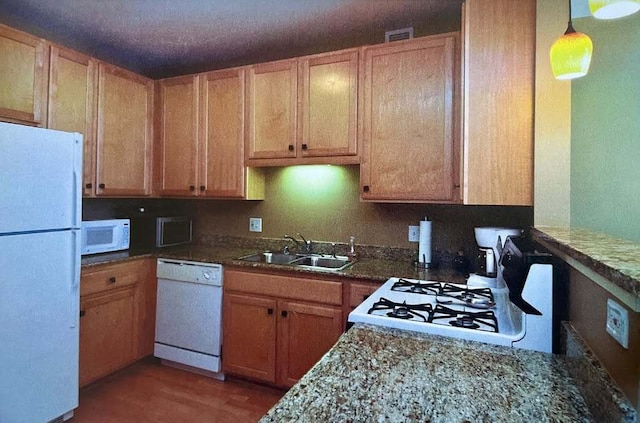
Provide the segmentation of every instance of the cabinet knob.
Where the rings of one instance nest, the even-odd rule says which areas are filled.
[[[86,187],[84,188],[91,189],[93,185],[91,184],[93,183],[86,183],[85,186]]]
[[[206,187],[203,185],[202,184],[199,188],[199,189],[201,192],[205,191]]]
[[[105,189],[106,185],[104,183],[100,183],[99,186],[100,189]]]
[[[364,192],[368,192],[370,191],[370,187],[368,185],[364,185],[366,186],[363,186],[363,190]]]
[[[115,283],[116,281],[116,277],[110,277],[109,279],[109,283]]]
[[[294,151],[295,148],[294,145],[290,144],[288,147],[289,152],[290,151]]]
[[[302,145],[302,150],[306,150],[308,149],[308,145],[305,143],[303,144]]]
[[[195,187],[194,185],[190,185],[189,190],[193,192],[194,190],[195,192]]]
[[[286,310],[282,310],[284,311],[281,311],[281,315],[282,317],[286,317],[288,316],[288,312]]]
[[[79,315],[80,317],[84,317],[86,313],[86,311],[84,310],[80,310]]]
[[[272,308],[268,308],[267,310],[267,314],[272,315],[274,311]]]

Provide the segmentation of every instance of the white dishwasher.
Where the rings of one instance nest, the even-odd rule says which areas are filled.
[[[198,372],[219,379],[224,379],[221,369],[222,295],[223,272],[222,265],[169,259],[158,259],[157,264],[158,287],[157,292],[156,327],[154,355],[162,359],[163,364]]]

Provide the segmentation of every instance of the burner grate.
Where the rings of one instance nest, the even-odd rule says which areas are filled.
[[[433,310],[431,304],[407,304],[406,301],[402,303],[394,302],[382,297],[379,301],[375,302],[372,307],[368,310],[367,314],[373,314],[377,311],[388,311],[385,315],[392,318],[396,318],[408,320],[418,320],[427,323]],[[426,313],[426,318],[424,314],[424,313]]]
[[[424,282],[418,281],[414,282],[400,278],[391,288],[392,291],[407,292],[419,294],[436,295],[441,291],[441,284],[437,282]]]

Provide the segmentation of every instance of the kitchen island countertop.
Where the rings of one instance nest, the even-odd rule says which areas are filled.
[[[565,356],[561,356],[447,338],[361,324],[357,324],[342,336],[334,347],[261,419],[261,423],[302,421],[306,422],[343,421],[357,422],[384,421],[420,421],[449,422],[481,421],[538,422],[585,422],[594,420],[584,399],[574,381],[568,373]]]

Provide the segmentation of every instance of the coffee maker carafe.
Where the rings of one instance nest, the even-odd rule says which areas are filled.
[[[494,289],[508,289],[502,274],[502,267],[499,263],[501,254],[508,236],[521,236],[522,230],[513,228],[493,227],[478,227],[474,229],[476,242],[479,248],[478,259],[476,263],[477,272],[470,275],[467,284],[471,287],[488,287]]]

